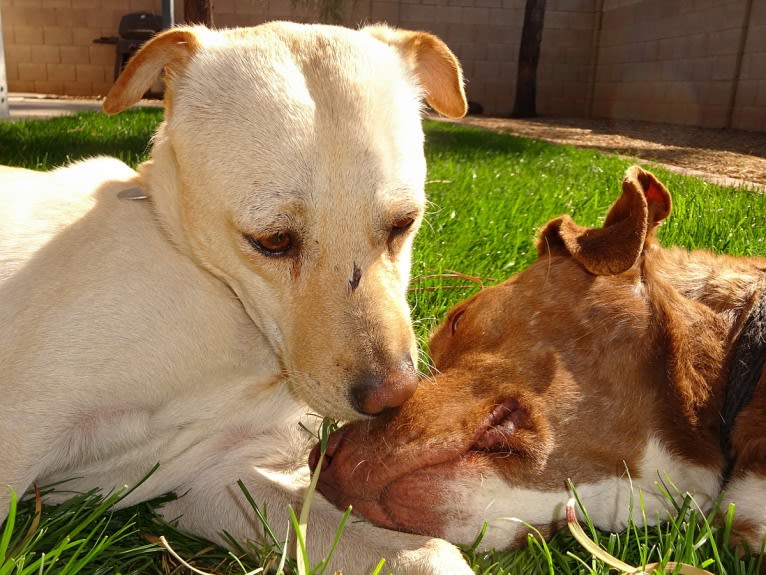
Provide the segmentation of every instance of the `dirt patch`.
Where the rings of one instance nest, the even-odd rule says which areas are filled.
[[[459,122],[541,140],[595,149],[608,153],[618,154],[660,164],[669,169],[698,177],[717,184],[749,188],[758,191],[766,191],[766,133],[737,130],[725,130],[621,120],[552,118],[510,119],[471,116]]]

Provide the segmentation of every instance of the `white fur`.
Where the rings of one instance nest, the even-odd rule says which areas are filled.
[[[675,511],[658,486],[663,481],[671,494],[676,495],[672,484],[684,485],[701,508],[708,509],[720,490],[720,478],[714,470],[692,465],[669,453],[657,439],[651,439],[647,444],[642,460],[631,478],[628,473],[591,483],[575,484],[577,493],[592,521],[600,528],[617,532],[626,529],[631,515],[636,524],[643,524],[642,512],[650,525],[669,516]],[[454,494],[459,509],[477,510],[472,517],[450,522],[444,537],[452,541],[472,541],[477,534],[462,526],[473,526],[488,522],[488,529],[482,545],[488,548],[504,548],[526,529],[522,523],[511,519],[518,517],[529,525],[545,526],[566,520],[566,502],[571,495],[565,487],[559,490],[545,491],[515,487],[499,476],[482,476],[480,486],[475,481],[467,483]]]
[[[732,479],[726,489],[721,508],[725,512],[731,502],[736,502],[735,513],[736,521],[745,523],[750,531],[756,534],[755,541],[762,540],[766,529],[766,504],[763,499],[766,492],[766,477],[753,473],[746,473]]]
[[[135,485],[157,462],[160,468],[121,504],[126,505],[172,491],[185,494],[162,510],[167,518],[180,517],[180,526],[221,543],[224,529],[238,539],[257,539],[263,534],[236,483],[241,478],[257,502],[266,507],[275,530],[282,534],[288,524],[287,506],[300,507],[307,482],[307,459],[311,438],[298,424],[317,425],[311,412],[358,418],[349,398],[354,378],[372,365],[416,354],[406,298],[412,238],[423,212],[425,167],[419,102],[423,90],[405,40],[399,46],[379,41],[372,32],[282,24],[216,33],[201,28],[175,29],[156,36],[132,61],[106,101],[105,108],[118,112],[139,97],[160,67],[168,66],[169,93],[165,121],[153,142],[152,159],[136,172],[113,158],[91,159],[47,174],[0,167],[0,482],[24,493],[31,485],[69,480],[64,487],[74,491]],[[363,523],[348,525],[333,566],[349,575],[368,572],[383,556],[398,573],[430,575],[470,574],[457,549],[443,541],[390,532]],[[289,228],[300,237],[300,258],[273,258],[256,252],[244,236]],[[328,550],[342,514],[319,497],[312,515],[309,543],[315,561]],[[447,72],[426,77],[426,90],[449,100],[458,112],[464,97],[455,60],[445,47],[423,67],[445,59]],[[414,218],[413,229],[390,246],[389,227],[405,214]],[[120,199],[119,192],[137,188],[146,192],[148,200]],[[8,493],[0,488],[0,521],[7,511]],[[356,266],[363,274],[356,290],[348,286]],[[453,88],[438,85],[451,76]]]

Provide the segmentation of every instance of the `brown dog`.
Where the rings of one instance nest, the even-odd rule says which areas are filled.
[[[757,548],[766,530],[766,441],[762,432],[766,409],[763,381],[766,259],[717,256],[708,252],[660,247],[654,230],[670,214],[671,198],[664,186],[651,174],[635,166],[627,171],[622,194],[608,213],[603,228],[586,229],[565,215],[549,222],[538,239],[538,261],[501,285],[486,289],[454,308],[429,341],[436,374],[408,402],[385,418],[344,427],[331,438],[326,467],[320,477],[320,491],[341,508],[349,505],[373,522],[390,528],[439,536],[458,543],[470,543],[487,521],[486,547],[503,548],[517,542],[524,528],[508,518],[516,517],[549,531],[565,519],[566,479],[571,479],[597,527],[620,531],[631,517],[641,523],[638,489],[642,490],[647,519],[657,521],[673,511],[656,484],[669,478],[681,493],[689,491],[704,510],[725,490],[724,504],[736,502],[736,525],[749,543]]]

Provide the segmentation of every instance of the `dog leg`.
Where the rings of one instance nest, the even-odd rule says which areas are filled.
[[[731,503],[735,503],[735,509],[733,531],[734,537],[745,540],[750,550],[754,552],[760,552],[766,533],[766,506],[763,502],[763,494],[766,490],[766,477],[756,473],[744,473],[737,476],[730,482],[725,491],[725,495],[720,508],[724,514]]]
[[[12,441],[0,443],[0,461],[8,467],[2,471],[3,482],[0,486],[0,527],[8,516],[11,497],[11,489],[15,494],[17,500],[21,499],[32,484],[35,479],[40,457],[22,448],[23,443],[19,438],[19,444]],[[15,436],[0,429],[0,438],[12,438]]]

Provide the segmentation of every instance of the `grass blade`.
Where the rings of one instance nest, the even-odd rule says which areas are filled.
[[[9,509],[2,534],[0,537],[0,566],[5,565],[7,556],[8,549],[15,524],[17,509],[17,497],[15,491],[8,485],[8,490],[10,499],[9,504]]]

